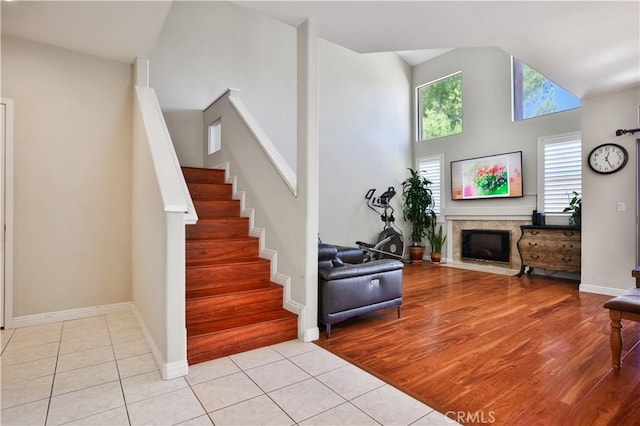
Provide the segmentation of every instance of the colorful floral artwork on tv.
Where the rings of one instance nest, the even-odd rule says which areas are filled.
[[[517,152],[451,162],[452,200],[502,197],[522,197],[522,166],[521,151]]]

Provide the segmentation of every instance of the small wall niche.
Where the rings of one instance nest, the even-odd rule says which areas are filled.
[[[208,125],[208,156],[220,150],[221,148],[221,133],[222,121],[223,120],[219,119]]]

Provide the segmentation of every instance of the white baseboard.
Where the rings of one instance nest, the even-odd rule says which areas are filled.
[[[74,320],[96,316],[125,312],[130,312],[132,309],[132,302],[123,302],[120,303],[81,308],[59,311],[8,318],[6,322],[6,328],[16,328],[32,326],[62,321]]]
[[[311,342],[319,339],[319,327],[315,327],[310,329],[304,331],[304,332],[302,340],[305,342]]]
[[[178,362],[166,363],[165,362],[160,370],[161,376],[163,380],[169,380],[180,377],[186,376],[188,373],[188,364],[187,360]]]
[[[582,292],[598,294],[602,295],[606,295],[615,297],[624,294],[627,290],[593,285],[585,284],[581,283],[579,287],[579,291]]]
[[[159,350],[153,337],[142,316],[134,305],[132,305],[132,310],[145,339],[150,347],[153,358],[161,374],[162,380],[168,380],[187,375],[188,373],[188,363],[186,359],[169,363],[165,362],[164,358]]]

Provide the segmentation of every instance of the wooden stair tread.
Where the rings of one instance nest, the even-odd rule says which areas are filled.
[[[189,226],[197,226],[200,224],[217,223],[223,221],[248,221],[249,219],[248,217],[230,216],[219,216],[217,217],[211,218],[207,218],[199,219],[197,223],[186,225]]]
[[[204,323],[199,323],[191,325],[187,327],[187,338],[191,339],[208,334],[251,326],[259,323],[276,322],[298,317],[296,315],[284,309],[262,312],[254,314],[222,319],[218,321],[212,321]]]
[[[258,242],[258,237],[248,236],[244,237],[240,236],[239,237],[221,238],[214,238],[194,239],[190,239],[185,242],[197,244],[205,242],[240,242],[253,241]]]
[[[219,266],[233,264],[237,264],[238,267],[242,267],[244,265],[255,263],[270,263],[269,260],[257,257],[248,257],[244,258],[234,259],[233,261],[225,260],[219,260],[213,259],[204,261],[200,261],[188,262],[186,266],[188,268],[203,268]]]
[[[248,293],[274,289],[278,290],[282,288],[281,286],[270,281],[259,281],[259,282],[243,284],[233,284],[221,287],[206,288],[186,291],[186,297],[187,301],[209,297],[236,294],[244,294]]]

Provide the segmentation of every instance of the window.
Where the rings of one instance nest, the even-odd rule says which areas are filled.
[[[444,161],[443,155],[439,155],[435,156],[423,157],[417,159],[417,171],[428,180],[432,183],[429,187],[432,192],[432,196],[434,203],[433,210],[438,216],[441,212],[442,207],[441,202],[441,189],[443,180],[441,174],[443,169],[442,165]]]
[[[538,142],[539,154],[538,210],[547,213],[561,213],[563,209],[569,206],[573,190],[582,195],[582,162],[581,137],[579,133],[540,138]]]
[[[578,108],[582,105],[580,99],[552,81],[539,72],[512,56],[513,92],[513,120],[517,121],[572,109]]]
[[[417,112],[417,130],[418,140],[427,140],[462,133],[462,74],[459,72],[416,88]]]
[[[212,123],[208,127],[208,154],[210,155],[220,150],[221,148],[221,118]]]

